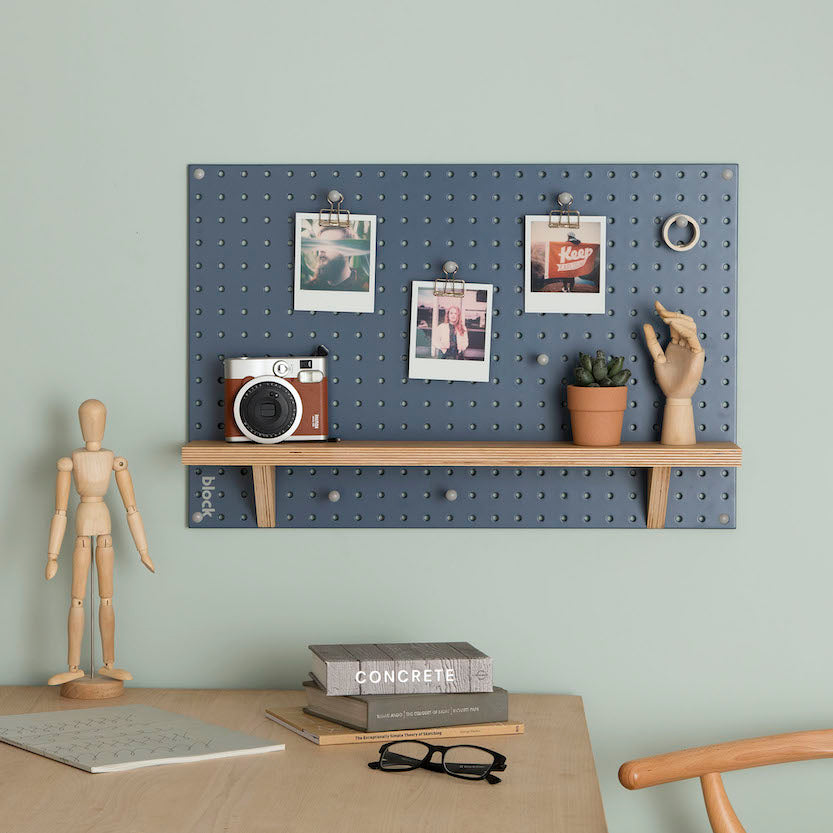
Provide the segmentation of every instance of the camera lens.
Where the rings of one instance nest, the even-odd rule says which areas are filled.
[[[265,381],[254,385],[248,389],[240,400],[239,413],[244,427],[252,434],[263,439],[274,439],[286,433],[292,426],[297,414],[296,400],[287,388],[276,382]]]

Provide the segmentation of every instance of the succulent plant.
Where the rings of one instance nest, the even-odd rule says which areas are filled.
[[[597,387],[622,386],[626,385],[631,376],[631,371],[623,369],[624,357],[613,356],[608,359],[604,351],[598,350],[593,358],[587,354],[579,353],[579,362],[574,371],[575,385],[585,387]]]

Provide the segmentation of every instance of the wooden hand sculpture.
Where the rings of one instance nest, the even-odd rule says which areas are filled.
[[[57,574],[59,553],[67,525],[67,508],[72,477],[81,498],[76,520],[76,535],[72,563],[71,601],[68,622],[68,670],[54,675],[48,681],[50,685],[63,684],[85,676],[79,665],[84,621],[84,602],[88,573],[94,560],[97,568],[100,601],[99,618],[104,664],[98,674],[116,680],[128,680],[133,678],[128,671],[114,667],[113,552],[110,517],[104,498],[113,472],[127,515],[128,525],[142,563],[152,572],[156,572],[150,558],[142,519],[137,509],[133,486],[126,459],[101,447],[106,419],[106,408],[99,400],[87,400],[79,407],[79,417],[85,445],[58,461],[55,512],[51,521],[45,577],[48,581]]]
[[[705,354],[698,339],[695,322],[690,316],[669,311],[657,300],[655,307],[662,319],[670,328],[671,340],[664,352],[659,344],[653,327],[647,323],[643,326],[647,346],[654,360],[654,368],[657,381],[666,397],[661,436],[661,443],[668,445],[691,445],[696,443],[694,420],[691,399],[700,382],[704,364]]]

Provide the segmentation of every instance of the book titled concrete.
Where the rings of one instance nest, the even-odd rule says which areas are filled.
[[[503,722],[508,720],[508,693],[497,686],[490,692],[424,694],[328,696],[315,682],[307,681],[303,683],[308,705],[305,711],[311,715],[333,721],[359,731],[373,732],[443,727],[474,724]]]
[[[312,674],[328,696],[379,694],[446,693],[492,692],[492,659],[465,641],[446,643],[402,643],[309,645],[312,656]]]
[[[92,773],[112,772],[170,763],[181,763],[283,750],[284,746],[182,715],[143,705],[120,706],[25,714],[0,717],[0,741]]]
[[[441,741],[448,738],[460,739],[523,734],[524,730],[524,723],[513,721],[446,727],[378,732],[358,732],[331,721],[308,714],[300,707],[278,707],[266,709],[266,716],[284,727],[320,746],[369,743],[374,744],[407,739],[430,741]]]

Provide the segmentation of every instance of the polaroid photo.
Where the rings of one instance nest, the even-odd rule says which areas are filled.
[[[376,215],[351,215],[347,225],[329,225],[321,223],[319,213],[297,213],[295,233],[294,309],[299,310],[346,312],[374,312],[376,241]]]
[[[605,313],[606,289],[606,230],[607,218],[603,216],[581,216],[579,228],[551,227],[549,215],[525,217],[525,311],[532,313]]]
[[[408,378],[482,382],[489,382],[493,292],[493,285],[466,283],[463,296],[435,294],[435,283],[431,281],[412,281],[412,292]]]

